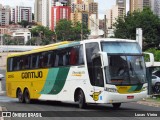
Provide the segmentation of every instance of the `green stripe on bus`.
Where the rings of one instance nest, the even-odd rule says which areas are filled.
[[[136,90],[137,86],[132,86],[128,91],[128,92],[132,92]]]
[[[57,94],[61,91],[64,86],[66,79],[67,78],[70,67],[66,67],[62,68],[55,68],[49,69],[48,75],[44,86],[41,92],[39,93],[42,94]]]
[[[42,94],[46,94],[50,93],[55,83],[57,74],[58,74],[59,68],[51,68],[53,69],[49,69],[46,81],[44,86],[41,92],[39,93]]]
[[[137,89],[136,87],[135,91],[140,91],[141,90],[143,85],[137,85]]]

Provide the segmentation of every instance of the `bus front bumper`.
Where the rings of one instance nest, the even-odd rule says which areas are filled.
[[[100,102],[105,103],[117,103],[132,102],[142,100],[142,99],[147,97],[147,91],[143,91],[139,93],[128,94],[124,94],[116,93],[108,92],[104,91],[104,98],[98,102],[102,103]]]

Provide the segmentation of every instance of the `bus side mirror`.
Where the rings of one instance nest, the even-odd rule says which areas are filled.
[[[106,52],[97,52],[99,53],[95,53],[92,57],[91,59],[93,60],[94,59],[100,56],[101,56],[102,60],[102,68],[109,66],[108,65],[108,57]]]
[[[146,67],[149,67],[154,66],[154,60],[155,62],[153,53],[144,52],[143,55],[148,55],[149,59],[149,61],[144,62],[146,63]]]
[[[102,60],[102,66],[103,68],[108,66],[109,62],[108,64],[108,56],[106,52],[98,52],[101,54]]]

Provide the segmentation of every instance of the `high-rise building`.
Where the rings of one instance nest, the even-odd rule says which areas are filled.
[[[67,6],[71,4],[71,0],[52,0],[53,7],[54,6],[56,6],[56,2],[58,2],[64,5],[65,6]]]
[[[142,11],[144,7],[150,7],[151,5],[151,0],[130,0],[130,10],[131,14],[133,11],[138,11],[136,10],[141,11]]]
[[[88,28],[88,16],[89,18],[88,12],[83,11],[85,12],[76,11],[73,13],[71,13],[71,20],[73,23],[73,24],[77,22],[78,22],[85,24]]]
[[[32,8],[31,7],[17,6],[16,7],[11,9],[11,21],[17,23],[22,21],[23,20],[30,22],[32,22]]]
[[[113,8],[106,11],[107,27],[108,29],[112,29],[113,28],[113,24],[116,22],[116,18],[118,18],[118,16],[119,12],[118,14],[119,9],[118,5],[116,5],[112,7]]]
[[[151,8],[154,14],[156,14],[160,19],[160,0],[152,0],[151,3]]]
[[[118,16],[119,16],[123,17],[126,13],[126,0],[116,0],[116,5],[118,5]]]
[[[94,2],[90,2],[92,3],[89,3],[89,15],[96,14],[97,19],[98,17],[98,3]]]
[[[146,7],[150,7],[151,5],[151,0],[143,0],[143,8]],[[152,0],[152,1],[153,1],[154,0]]]
[[[35,22],[39,23],[37,24],[42,24],[42,0],[35,0],[34,11],[34,16]]]
[[[8,6],[2,6],[0,3],[0,26],[4,26],[9,25],[9,24],[10,16],[9,18],[10,14],[10,7]]]
[[[50,11],[49,6],[49,0],[42,0],[42,25],[46,27],[49,27],[49,11],[50,13],[49,9]]]
[[[73,13],[78,10],[79,11],[87,11],[86,6],[83,2],[83,4],[78,4],[72,3],[71,6],[71,12]]]
[[[71,8],[68,6],[52,6],[51,11],[51,30],[55,30],[57,22],[59,22],[60,19],[65,19],[70,20]]]

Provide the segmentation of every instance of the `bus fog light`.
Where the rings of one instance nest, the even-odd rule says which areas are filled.
[[[113,92],[117,93],[117,89],[113,88],[105,88],[105,91],[112,92]]]

